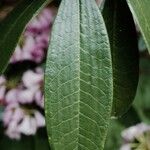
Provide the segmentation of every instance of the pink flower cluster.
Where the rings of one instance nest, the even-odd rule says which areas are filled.
[[[53,19],[53,11],[47,8],[45,8],[41,13],[28,24],[26,29],[25,32],[20,39],[20,41],[16,48],[15,52],[10,61],[11,63],[15,63],[19,61],[28,60],[29,60],[33,61],[37,63],[41,63],[41,62],[45,56],[46,51],[48,46],[50,30],[52,25]]]
[[[34,135],[38,129],[45,126],[45,121],[43,113],[44,104],[43,89],[44,70],[40,67],[33,68],[35,69],[25,71],[21,77],[18,84],[10,88],[8,85],[10,81],[4,76],[0,76],[0,105],[4,106],[3,118],[2,120],[5,128],[5,132],[7,136],[13,139],[20,139],[22,134],[27,135]],[[46,55],[46,51],[48,46],[49,36],[51,29],[52,24],[56,11],[53,9],[45,8],[41,13],[28,24],[26,29],[24,33],[20,39],[20,41],[9,63],[23,62],[25,60],[29,60],[34,62],[38,65],[42,64]]]
[[[45,125],[45,120],[43,114],[39,111],[41,109],[43,109],[44,105],[43,95],[42,91],[43,81],[43,76],[44,74],[42,69],[40,68],[36,68],[35,71],[31,70],[26,71],[23,75],[21,81],[17,87],[7,91],[6,88],[7,82],[3,77],[3,85],[1,88],[5,89],[4,92],[5,93],[2,98],[4,101],[5,106],[6,104],[5,110],[3,114],[3,120],[4,126],[6,129],[6,133],[10,138],[19,139],[21,138],[21,134],[30,135],[34,135],[36,132],[38,128],[46,126]],[[28,107],[28,105],[35,105],[39,107],[39,110],[36,108],[37,107]]]
[[[135,149],[139,150],[143,150],[143,147],[139,146],[142,145],[144,143],[145,146],[148,142],[149,144],[149,136],[146,137],[146,133],[145,135],[146,132],[148,136],[148,133],[150,133],[150,125],[144,123],[140,123],[134,126],[132,126],[124,130],[121,134],[124,141],[124,142],[121,148],[119,149],[122,150],[131,150]],[[136,143],[137,142],[139,143]]]

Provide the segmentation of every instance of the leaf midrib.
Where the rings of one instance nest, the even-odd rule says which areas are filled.
[[[100,148],[96,145],[98,144],[94,142],[88,138],[83,135],[82,136],[81,130],[86,130],[84,128],[82,129],[80,126],[80,117],[83,116],[86,118],[87,118],[93,122],[93,120],[95,124],[95,121],[90,118],[80,111],[81,109],[81,104],[84,103],[86,105],[85,103],[81,101],[81,94],[82,92],[87,94],[87,92],[85,92],[85,91],[81,89],[81,84],[80,86],[81,81],[84,82],[82,81],[86,82],[85,81],[81,79],[81,72],[82,74],[81,63],[83,61],[80,61],[81,59],[81,50],[84,50],[81,45],[82,41],[81,42],[82,36],[83,35],[84,35],[81,31],[82,19],[81,10],[82,10],[81,6],[82,8],[81,0],[79,0],[79,9],[78,7],[79,11],[78,17],[79,21],[78,19],[79,23],[79,60],[78,59],[79,63],[79,68],[80,66],[78,75],[79,77],[79,95],[78,110],[79,110],[78,117],[78,126],[77,131],[78,129],[78,135],[81,136],[83,137],[81,138],[85,138],[95,145],[98,150]],[[84,145],[80,142],[80,138],[78,136],[77,141],[78,145],[77,149],[81,148],[79,147],[81,146],[88,150],[90,149]],[[88,105],[88,107],[94,111],[93,108]],[[100,105],[102,105],[101,102]],[[93,97],[91,94],[90,95]],[[88,51],[87,53],[89,53]],[[94,57],[93,55],[92,57]]]
[[[81,14],[81,1],[79,0],[79,8],[77,9],[79,9],[78,13],[79,11],[78,17],[79,21],[78,19],[79,23],[79,68],[80,66],[79,73],[79,78],[81,78],[81,71],[80,73],[81,67],[81,61],[80,63],[81,57],[81,17],[82,19]],[[81,92],[80,94],[81,90],[81,86],[80,88],[81,84],[80,83],[82,81],[79,81],[79,98],[78,106],[79,110],[78,119],[78,135],[80,135],[80,116],[81,102],[80,103],[81,96]],[[78,136],[77,141],[80,145],[80,143],[79,138]],[[79,150],[79,146],[78,144],[78,148]]]

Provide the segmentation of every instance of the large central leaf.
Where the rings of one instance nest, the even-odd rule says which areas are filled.
[[[46,69],[45,85],[46,113],[47,126],[49,138],[52,148],[56,150],[77,150],[81,149],[86,150],[102,150],[103,148],[106,135],[111,112],[112,102],[112,72],[110,48],[107,34],[103,20],[97,5],[96,6],[95,0],[62,0],[58,15],[54,24],[52,35],[51,44],[48,53]]]
[[[111,47],[112,58],[113,70],[113,102],[113,106],[112,115],[115,116],[120,116],[128,110],[130,106],[134,99],[136,92],[138,82],[139,68],[139,58],[138,51],[137,36],[133,18],[125,0],[106,0],[103,11],[103,14],[109,36]]]
[[[134,17],[135,17],[135,19],[138,24],[143,36],[146,43],[147,47],[149,51],[150,54],[150,0],[127,0],[129,5]]]

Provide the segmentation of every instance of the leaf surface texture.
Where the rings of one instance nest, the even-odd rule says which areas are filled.
[[[146,44],[150,54],[150,0],[127,0],[132,13],[139,27],[144,38]]]
[[[62,0],[57,17],[54,24],[47,60],[45,82],[45,95],[46,117],[49,139],[52,149],[59,150],[102,150],[104,145],[106,134],[111,113],[112,101],[112,73],[111,58],[109,42],[103,19],[98,7],[95,2],[95,0]]]

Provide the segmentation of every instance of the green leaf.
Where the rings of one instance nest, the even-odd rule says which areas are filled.
[[[147,58],[141,58],[140,63],[140,78],[139,82],[138,89],[135,100],[134,105],[134,106],[142,121],[148,123],[149,125],[150,121],[150,94],[149,90],[150,90],[150,61],[149,57]]]
[[[125,127],[117,120],[111,120],[109,128],[109,131],[107,137],[105,146],[104,150],[119,150],[121,146],[123,143],[123,141],[121,136],[121,132],[123,131]]]
[[[3,150],[50,150],[50,149],[47,136],[46,129],[44,128],[38,129],[37,134],[33,136],[29,136],[21,135],[21,139],[17,140],[13,139],[10,139],[7,135],[6,137],[5,132],[6,128],[4,128],[3,124],[0,120],[0,149]]]
[[[4,128],[1,128],[0,139],[0,149],[3,150],[34,150],[34,142],[32,137],[30,136],[26,137],[22,137],[22,139],[20,140],[13,140],[4,135]],[[0,121],[0,126],[2,126],[2,124]]]
[[[49,139],[52,149],[59,150],[71,150],[75,149],[96,150],[103,150],[105,140],[108,126],[111,114],[112,100],[112,73],[111,58],[109,42],[103,19],[95,0],[62,0],[58,14],[54,24],[52,35],[51,44],[48,53],[46,68],[45,85],[45,95],[46,117]]]
[[[40,128],[42,129],[38,129],[38,131],[34,137],[34,143],[35,147],[34,145],[34,150],[50,150],[48,139],[47,134],[46,128]]]
[[[138,24],[144,38],[146,44],[150,54],[150,16],[149,18],[150,12],[150,8],[149,10],[150,4],[150,0],[127,0],[128,2],[128,4],[130,8],[133,15],[134,16],[137,23]]]
[[[0,121],[2,121],[4,108],[1,104],[0,107]]]
[[[23,31],[26,25],[30,20],[32,17],[39,13],[40,10],[50,2],[53,0],[22,0],[14,10],[1,22],[0,23],[0,73],[2,73],[5,69],[12,54],[19,40],[19,38]]]
[[[138,46],[137,39],[136,31],[133,19],[129,9],[125,0],[106,0],[103,11],[103,14],[108,33],[110,41],[112,57],[113,71],[113,106],[112,115],[115,116],[120,116],[126,112],[131,104],[135,96],[136,91],[138,82],[139,66]]]

